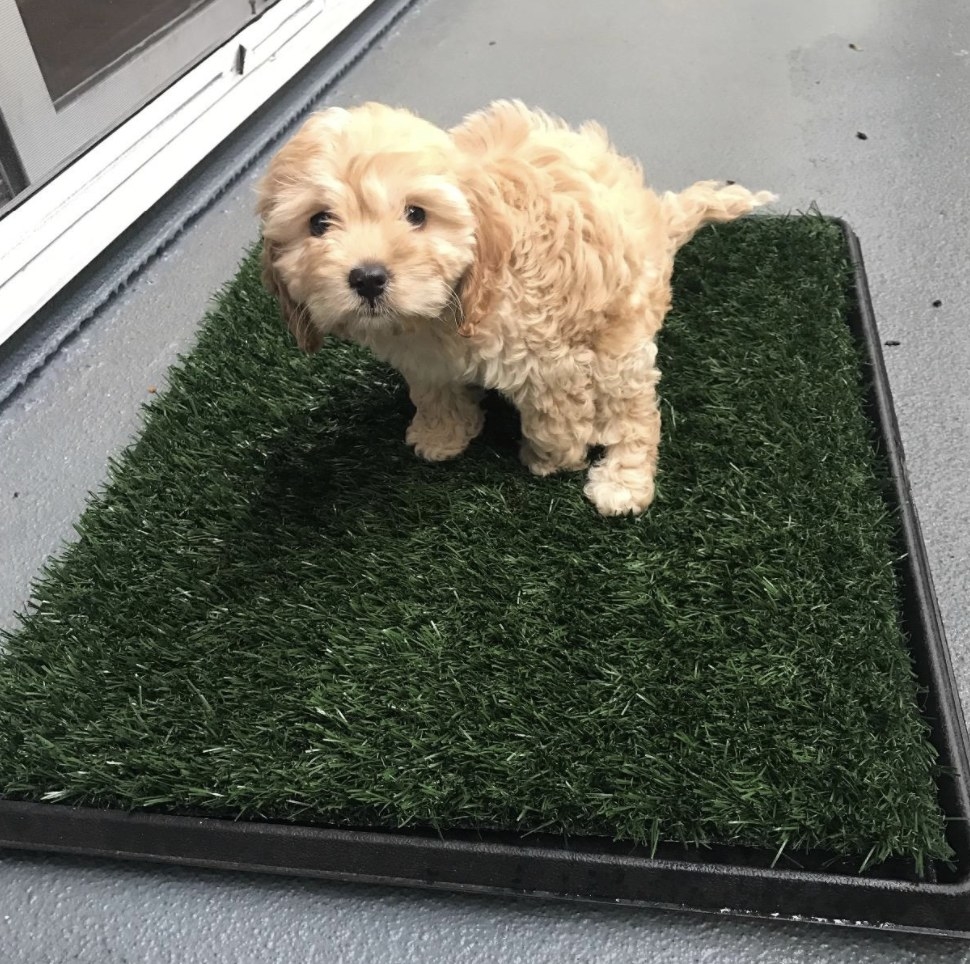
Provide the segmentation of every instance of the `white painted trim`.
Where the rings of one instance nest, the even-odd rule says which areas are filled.
[[[260,18],[206,59],[0,221],[0,344],[18,330],[41,307],[352,22],[375,0],[280,0]],[[246,49],[244,73],[235,72],[239,45]]]

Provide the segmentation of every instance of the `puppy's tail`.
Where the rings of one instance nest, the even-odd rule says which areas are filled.
[[[766,191],[754,193],[738,185],[712,181],[700,181],[678,193],[666,192],[660,200],[666,217],[669,236],[676,250],[689,241],[700,228],[709,223],[723,223],[742,217],[757,208],[777,200],[776,196]]]

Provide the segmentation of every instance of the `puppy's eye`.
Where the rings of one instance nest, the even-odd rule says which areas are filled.
[[[329,212],[323,211],[314,214],[309,221],[309,230],[312,235],[318,237],[322,236],[332,224],[332,217]]]
[[[405,210],[405,218],[413,227],[420,227],[424,225],[427,217],[426,212],[423,208],[417,206],[409,205]]]

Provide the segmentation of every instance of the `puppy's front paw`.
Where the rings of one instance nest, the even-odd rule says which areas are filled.
[[[557,455],[542,453],[527,439],[523,439],[520,445],[520,460],[534,475],[542,477],[562,471],[579,471],[586,468],[588,463],[585,453],[581,454],[575,453]]]
[[[442,461],[457,457],[480,432],[483,426],[484,417],[480,410],[476,410],[475,415],[466,421],[432,421],[416,416],[411,423],[406,434],[406,443],[413,447],[416,454],[427,461]]]
[[[654,499],[655,490],[653,478],[646,478],[637,481],[635,485],[617,481],[607,477],[596,477],[592,473],[584,488],[584,493],[602,516],[616,516],[628,514],[638,515],[647,509]]]

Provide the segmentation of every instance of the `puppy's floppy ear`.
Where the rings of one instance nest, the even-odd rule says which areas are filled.
[[[277,300],[284,321],[301,349],[308,353],[316,352],[321,347],[323,338],[310,319],[307,306],[294,300],[286,286],[276,266],[276,261],[279,254],[279,245],[265,236],[267,222],[272,216],[279,193],[281,173],[285,174],[286,169],[282,153],[276,156],[257,185],[257,212],[263,231],[261,242],[261,279],[264,286]]]
[[[501,216],[499,204],[489,203],[488,189],[476,183],[474,177],[463,186],[475,220],[475,260],[462,279],[458,289],[462,310],[462,321],[458,332],[463,335],[470,335],[488,314],[496,299],[503,268],[511,248],[511,232],[509,226]]]
[[[262,239],[262,266],[261,279],[266,289],[275,296],[280,307],[283,319],[301,350],[313,354],[321,348],[323,341],[323,336],[312,322],[306,305],[294,301],[275,266],[275,259],[277,246],[272,242]]]

